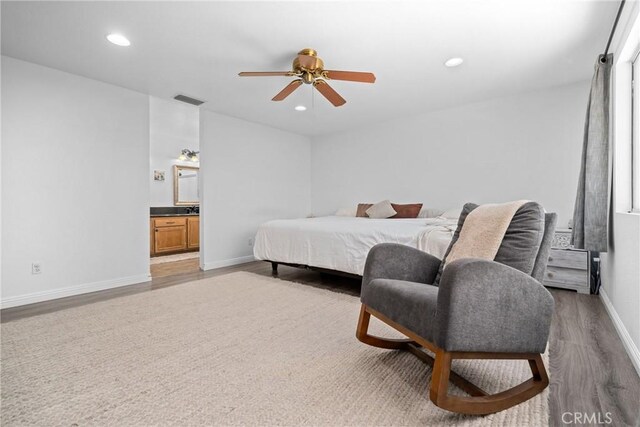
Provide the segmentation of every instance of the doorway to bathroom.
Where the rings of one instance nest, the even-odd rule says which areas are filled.
[[[150,249],[150,273],[153,278],[200,271],[200,249],[201,245],[200,220],[200,204],[199,111],[198,107],[174,100],[168,100],[149,96],[150,108],[150,206],[149,239]]]

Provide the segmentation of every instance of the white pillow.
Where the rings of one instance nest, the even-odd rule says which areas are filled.
[[[440,218],[451,219],[457,219],[461,216],[462,208],[453,208],[446,211],[439,216]]]
[[[356,217],[357,213],[357,205],[356,207],[348,208],[341,208],[336,211],[335,215],[337,216],[352,217]]]
[[[397,213],[393,208],[389,200],[384,200],[373,205],[366,210],[366,214],[371,218],[376,219],[385,219],[393,216],[397,214]]]
[[[420,211],[418,215],[418,218],[435,218],[441,216],[444,212],[444,210],[435,208],[427,208],[423,207]]]

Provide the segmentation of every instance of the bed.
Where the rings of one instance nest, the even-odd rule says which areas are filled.
[[[457,219],[436,218],[380,219],[339,216],[328,216],[313,218],[268,221],[260,226],[255,239],[254,254],[256,259],[271,262],[276,272],[278,264],[282,264],[326,270],[362,276],[365,262],[370,248],[379,243],[396,243],[415,247],[442,259],[456,228]]]

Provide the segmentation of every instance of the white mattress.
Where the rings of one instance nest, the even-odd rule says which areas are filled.
[[[443,257],[456,228],[457,220],[441,219],[376,219],[349,217],[330,216],[314,218],[269,221],[259,227],[255,240],[254,255],[256,259],[306,265],[362,275],[367,254],[371,247],[380,243],[397,243],[420,249],[439,258]]]

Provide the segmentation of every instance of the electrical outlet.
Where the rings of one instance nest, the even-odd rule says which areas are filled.
[[[42,272],[42,267],[40,263],[39,262],[36,262],[32,263],[32,274],[36,275],[37,274],[41,274]]]
[[[252,247],[254,244],[254,240],[253,238],[249,238],[248,241],[248,246]]]

